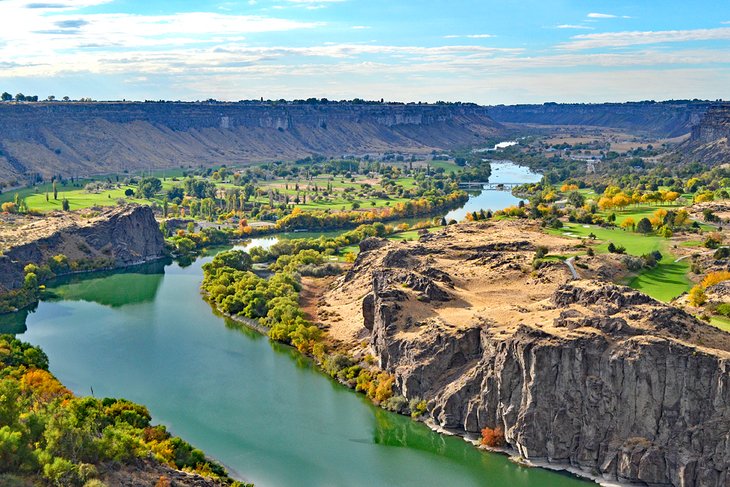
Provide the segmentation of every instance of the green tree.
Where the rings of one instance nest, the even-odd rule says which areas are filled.
[[[54,200],[57,200],[58,198],[58,191],[57,186],[57,182],[54,178],[52,185],[53,194]]]
[[[653,230],[652,224],[648,218],[645,217],[640,220],[639,221],[636,226],[636,230],[638,233],[647,234],[652,232]]]
[[[144,178],[139,182],[138,189],[138,193],[144,197],[148,199],[152,198],[154,195],[162,190],[162,182],[158,178],[154,177],[147,177],[149,178]]]
[[[11,101],[13,97],[12,96],[11,94],[7,92],[3,92],[1,96],[0,94],[0,98],[3,100],[1,101]]]
[[[63,211],[69,211],[70,207],[69,201],[64,197],[62,201],[62,207]]]

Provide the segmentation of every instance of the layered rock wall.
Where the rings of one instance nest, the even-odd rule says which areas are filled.
[[[481,282],[479,272],[497,281],[506,274],[503,263],[518,262],[521,253],[532,252],[530,245],[482,244],[477,258],[454,265],[450,257],[469,258],[457,229],[442,237],[435,236],[407,246],[366,240],[351,273],[344,279],[344,287],[357,285],[360,274],[365,273],[372,283],[362,302],[365,328],[369,330],[370,347],[383,369],[395,375],[397,392],[409,399],[427,399],[429,419],[439,427],[477,436],[482,428],[502,428],[509,446],[527,460],[575,469],[596,478],[651,486],[725,486],[730,484],[730,336],[676,308],[659,302],[633,289],[595,280],[571,280],[555,286],[547,299],[514,292],[512,308],[519,312],[511,315],[474,308],[477,298],[466,294],[466,286],[474,293],[494,293],[502,284],[474,289],[470,283]],[[534,279],[515,270],[509,279]],[[477,232],[470,241],[490,240],[490,232],[480,239]],[[545,281],[557,269],[536,277]],[[470,308],[473,320],[463,318]],[[502,270],[491,274],[485,267]]]
[[[41,220],[19,227],[15,232],[24,237],[24,242],[3,249],[3,254],[0,258],[0,292],[12,290],[22,286],[24,277],[23,268],[30,263],[40,265],[45,264],[54,256],[63,254],[71,261],[103,261],[110,267],[124,267],[159,259],[164,256],[164,239],[151,209],[146,206],[129,206],[127,207],[105,209],[100,214],[87,218],[64,215],[50,216]]]
[[[143,169],[220,164],[242,164],[265,160],[294,159],[314,154],[335,156],[393,151],[422,152],[477,144],[501,131],[501,126],[488,117],[485,108],[471,105],[304,104],[240,103],[211,104],[195,103],[57,103],[0,104],[0,180],[32,174],[78,176]]]

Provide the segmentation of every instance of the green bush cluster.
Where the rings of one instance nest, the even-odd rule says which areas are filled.
[[[99,467],[108,462],[129,462],[136,458],[152,457],[162,463],[175,468],[194,471],[218,478],[229,484],[241,485],[230,480],[222,466],[205,458],[204,454],[181,439],[171,436],[163,426],[152,426],[150,414],[145,407],[123,399],[76,397],[48,372],[48,358],[41,350],[7,335],[0,335],[0,480],[26,478],[33,479],[46,485],[69,486],[82,486],[99,477]]]

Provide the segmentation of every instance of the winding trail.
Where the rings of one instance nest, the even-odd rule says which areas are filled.
[[[574,280],[579,280],[580,278],[575,267],[573,263],[575,258],[573,257],[569,257],[565,262],[569,269],[571,273]]]

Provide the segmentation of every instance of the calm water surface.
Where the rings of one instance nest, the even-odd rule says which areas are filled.
[[[42,347],[49,356],[52,372],[76,394],[124,397],[147,405],[155,419],[226,465],[236,476],[262,487],[396,486],[441,487],[493,486],[568,487],[591,484],[561,474],[517,466],[505,457],[479,451],[459,438],[442,436],[409,419],[381,410],[318,372],[308,360],[289,349],[215,315],[199,295],[203,264],[212,257],[203,257],[184,269],[177,264],[150,266],[129,271],[70,280],[51,289],[51,295],[23,320],[0,324],[0,331],[14,331],[24,340]],[[272,245],[274,238],[256,240],[250,245]]]

